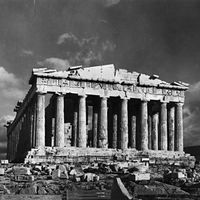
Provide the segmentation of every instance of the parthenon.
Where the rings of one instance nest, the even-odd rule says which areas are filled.
[[[115,69],[114,64],[100,66],[86,67],[77,66],[71,67],[64,71],[58,71],[54,69],[42,68],[34,68],[29,83],[31,86],[23,101],[19,101],[14,110],[16,113],[15,119],[7,125],[7,130],[8,144],[7,153],[9,161],[15,161],[25,157],[30,149],[38,149],[47,147],[60,148],[76,147],[76,149],[92,148],[107,149],[119,149],[123,151],[127,149],[134,149],[140,151],[158,151],[183,152],[183,115],[184,93],[188,88],[188,84],[178,81],[179,82],[168,83],[159,79],[158,75],[147,75],[135,72],[129,72],[124,69]]]

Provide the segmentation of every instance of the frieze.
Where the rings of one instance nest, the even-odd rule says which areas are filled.
[[[37,84],[40,85],[59,86],[63,87],[78,88],[85,88],[100,89],[114,91],[112,90],[120,91],[138,93],[153,94],[157,95],[172,96],[177,96],[184,97],[184,91],[173,89],[160,88],[152,87],[146,87],[142,86],[130,85],[115,83],[110,83],[94,82],[82,81],[76,80],[60,79],[46,78],[42,78],[38,77],[37,80]]]

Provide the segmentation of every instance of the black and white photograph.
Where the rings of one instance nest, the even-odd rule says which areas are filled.
[[[200,200],[200,0],[11,0],[0,0],[0,199],[5,200],[178,200]]]

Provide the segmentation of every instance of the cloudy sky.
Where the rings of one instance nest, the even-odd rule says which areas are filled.
[[[125,68],[131,71],[136,71],[148,74],[158,74],[161,79],[169,82],[177,80],[181,80],[190,84],[190,89],[186,96],[186,102],[184,110],[185,145],[200,145],[200,125],[199,121],[200,117],[200,1],[190,0],[175,0],[171,1],[163,0],[83,0],[0,0],[0,110],[0,149],[1,155],[5,155],[5,143],[6,139],[5,130],[2,126],[7,119],[11,119],[14,116],[13,109],[18,99],[22,99],[29,88],[28,81],[33,67],[44,65],[61,69],[65,69],[68,65],[82,65],[86,66],[93,65],[114,63],[117,68]]]

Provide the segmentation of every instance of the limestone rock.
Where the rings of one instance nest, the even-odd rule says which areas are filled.
[[[1,176],[5,174],[5,169],[4,168],[0,168],[0,174]]]
[[[52,179],[54,180],[60,178],[61,174],[61,173],[60,169],[57,169],[53,171],[52,174]]]
[[[87,182],[99,181],[99,176],[95,174],[91,173],[86,173],[85,172],[84,177],[83,179]]]
[[[136,181],[146,181],[150,180],[150,173],[145,173],[135,172],[130,175],[131,179],[131,180]]]
[[[13,169],[14,175],[30,175],[31,174],[30,169],[31,168],[25,167],[14,167]]]

